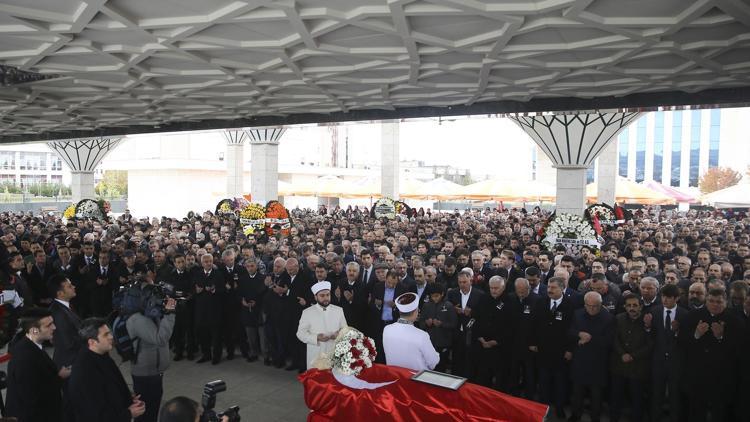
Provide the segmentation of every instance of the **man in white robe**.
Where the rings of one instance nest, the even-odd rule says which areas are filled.
[[[418,311],[419,299],[415,293],[409,292],[401,295],[395,300],[395,304],[401,314],[398,321],[385,327],[383,334],[383,346],[387,364],[411,369],[416,371],[431,370],[439,363],[440,355],[433,347],[428,333],[414,326],[414,322],[418,319],[419,309]]]
[[[335,345],[335,340],[340,330],[348,325],[347,324],[342,307],[330,304],[331,296],[331,283],[327,281],[322,281],[313,285],[311,289],[315,297],[317,303],[303,311],[299,324],[297,332],[298,339],[307,345],[307,356],[306,360],[308,368],[312,367],[312,362],[322,353],[332,353]]]

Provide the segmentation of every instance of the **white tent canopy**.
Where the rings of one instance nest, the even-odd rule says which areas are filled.
[[[746,177],[739,184],[717,191],[704,195],[701,200],[702,204],[713,206],[716,208],[745,208],[750,207],[750,178]]]

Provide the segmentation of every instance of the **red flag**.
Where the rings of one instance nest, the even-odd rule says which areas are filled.
[[[602,232],[602,229],[599,218],[598,217],[595,213],[592,218],[592,222],[595,230],[598,236],[600,236]]]
[[[616,220],[624,220],[624,213],[623,208],[616,204],[615,207],[615,212]]]

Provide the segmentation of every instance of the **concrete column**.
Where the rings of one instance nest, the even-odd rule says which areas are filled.
[[[74,203],[76,203],[83,199],[93,199],[96,197],[95,192],[94,171],[72,171],[71,174],[72,178],[71,181],[72,199]]]
[[[616,184],[618,168],[618,144],[616,138],[603,149],[602,154],[598,157],[597,174],[597,201],[601,203],[605,203],[609,205],[614,205],[616,192]]]
[[[605,112],[559,114],[511,115],[510,118],[529,135],[551,161],[557,169],[557,213],[582,214],[585,208],[586,170],[609,144],[616,140],[617,134],[639,116],[639,112],[619,111]]]
[[[227,141],[227,147],[225,159],[227,166],[227,190],[226,188],[227,197],[241,197],[244,193],[244,184],[243,180],[244,166],[244,142],[247,138],[246,132],[240,130],[228,130],[224,132],[224,136]]]
[[[586,167],[572,166],[557,166],[557,190],[556,213],[581,214],[585,208],[586,204]]]
[[[399,163],[400,159],[399,140],[399,121],[391,120],[381,122],[381,195],[384,197],[389,197],[395,200],[399,198]]]
[[[271,127],[267,128],[253,128],[245,131],[251,144],[251,191],[252,201],[265,205],[269,200],[278,200],[278,152],[279,140],[287,129],[278,127]]]
[[[77,202],[83,199],[95,199],[94,171],[108,153],[118,146],[123,138],[92,137],[47,142],[48,147],[53,150],[70,169],[72,177],[71,184],[73,202]]]

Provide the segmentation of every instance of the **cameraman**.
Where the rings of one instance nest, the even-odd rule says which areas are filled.
[[[129,317],[126,323],[128,334],[135,344],[136,356],[131,363],[131,371],[134,392],[140,396],[146,406],[144,414],[135,420],[139,422],[156,422],[163,391],[163,374],[170,364],[171,359],[169,347],[169,341],[172,334],[175,322],[174,310],[176,305],[175,299],[169,298],[164,306],[165,314],[159,319],[153,319],[141,313],[136,313]],[[141,289],[152,288],[150,284],[145,284]]]
[[[168,401],[162,406],[159,417],[159,422],[199,422],[201,418],[203,411],[197,402],[189,398],[182,396],[178,396]],[[222,416],[221,422],[229,422],[229,416]]]

